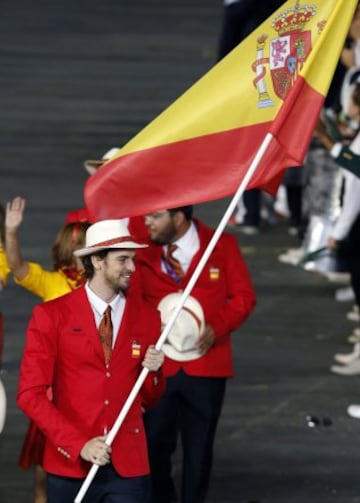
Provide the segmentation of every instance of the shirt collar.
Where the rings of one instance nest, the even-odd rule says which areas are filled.
[[[116,312],[118,308],[123,297],[122,293],[117,294],[112,300],[109,304],[95,294],[89,285],[89,281],[85,285],[86,292],[90,303],[99,315],[102,316],[104,313],[108,305],[110,305],[112,312]]]
[[[193,221],[191,221],[191,223],[188,229],[183,236],[182,236],[176,241],[172,244],[178,245],[176,246],[183,251],[190,249],[194,246],[194,243],[197,243],[199,239],[196,227]]]

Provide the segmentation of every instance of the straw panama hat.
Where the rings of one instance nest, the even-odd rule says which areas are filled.
[[[6,415],[6,411],[7,405],[5,389],[1,380],[0,378],[0,433],[2,432],[4,427]]]
[[[117,154],[120,150],[120,149],[116,147],[112,148],[108,151],[102,156],[101,160],[85,160],[84,162],[84,166],[87,172],[91,175],[93,175],[105,162],[109,160]]]
[[[193,297],[189,296],[186,300],[183,307],[177,317],[166,341],[161,348],[165,355],[170,358],[177,361],[189,361],[200,357],[204,354],[196,349],[195,344],[205,327],[205,320],[203,310],[199,302]],[[170,294],[164,297],[158,305],[158,310],[160,311],[162,324],[165,325],[170,318],[174,309],[178,306],[182,292]]]
[[[86,232],[85,247],[74,251],[73,254],[78,257],[82,257],[106,249],[128,249],[145,248],[149,245],[137,243],[130,234],[125,222],[121,219],[115,220],[104,220],[95,223],[88,228]]]

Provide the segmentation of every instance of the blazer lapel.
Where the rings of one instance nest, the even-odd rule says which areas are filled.
[[[77,331],[81,330],[84,332],[84,336],[87,337],[94,349],[97,355],[104,361],[104,354],[97,328],[96,327],[94,315],[93,311],[87,297],[85,288],[83,287],[74,290],[69,300],[70,304],[70,308],[73,312],[74,325],[73,330]]]
[[[204,226],[196,219],[194,219],[195,224],[197,229],[200,242],[200,248],[193,257],[191,261],[187,272],[184,277],[183,286],[186,285],[196,268],[200,260],[203,255],[212,236],[213,233],[214,232]],[[216,248],[217,244],[215,247]]]
[[[132,347],[135,343],[135,347],[139,343],[137,335],[136,335],[139,324],[138,315],[139,317],[139,310],[137,306],[136,296],[129,293],[127,293],[127,299],[124,312],[115,343],[112,357],[116,357],[120,351],[126,359],[131,357]]]

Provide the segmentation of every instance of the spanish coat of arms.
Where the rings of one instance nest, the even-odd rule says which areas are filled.
[[[270,96],[265,79],[266,71],[265,64],[269,66],[273,91],[282,101],[286,98],[299,74],[312,48],[312,35],[311,30],[305,30],[305,27],[308,22],[316,13],[317,9],[316,5],[300,5],[300,0],[297,0],[295,6],[287,9],[281,12],[272,20],[272,26],[279,36],[269,41],[269,46],[267,43],[269,35],[263,34],[257,38],[256,59],[251,68],[257,74],[253,82],[259,94],[258,104],[258,108],[265,108],[275,105]],[[324,25],[324,22],[320,22],[317,27],[321,30]],[[265,50],[269,49],[269,56],[265,57]]]

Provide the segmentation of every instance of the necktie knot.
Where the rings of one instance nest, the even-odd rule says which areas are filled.
[[[111,307],[109,304],[103,314],[104,325],[109,326],[110,323],[111,325]]]
[[[166,260],[166,267],[169,274],[176,282],[180,282],[184,275],[184,272],[180,263],[178,259],[176,259],[173,255],[174,251],[179,247],[175,244],[169,244],[167,248],[165,260]]]
[[[169,244],[167,248],[167,252],[166,256],[168,260],[170,258],[176,260],[173,256],[173,254],[178,247],[176,244]]]

